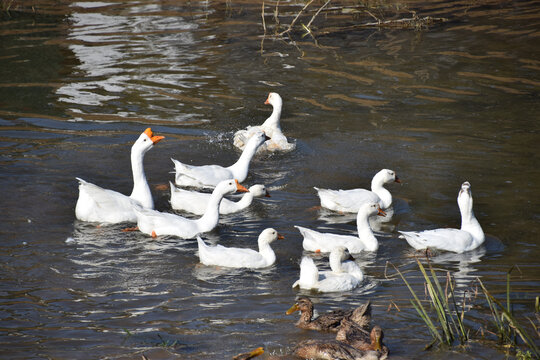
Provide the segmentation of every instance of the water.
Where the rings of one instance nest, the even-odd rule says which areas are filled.
[[[0,23],[0,168],[2,228],[1,232],[0,343],[4,358],[92,358],[139,359],[143,352],[151,359],[222,359],[261,345],[271,354],[285,353],[301,339],[329,336],[296,329],[296,317],[284,315],[298,294],[290,285],[297,279],[302,240],[294,225],[353,235],[355,220],[326,213],[313,208],[319,204],[313,186],[328,188],[368,187],[372,176],[383,167],[395,170],[403,183],[388,185],[395,198],[396,215],[392,224],[379,233],[380,251],[358,257],[369,279],[362,288],[343,294],[311,295],[319,311],[356,306],[370,299],[374,306],[373,321],[382,326],[394,358],[422,357],[430,336],[409,303],[410,293],[386,262],[399,266],[420,294],[424,285],[410,249],[394,231],[460,226],[456,197],[463,180],[472,183],[475,213],[488,236],[484,246],[466,255],[443,254],[433,259],[439,269],[451,270],[463,292],[477,276],[500,298],[504,300],[505,274],[513,264],[520,267],[512,273],[514,311],[527,327],[539,285],[539,230],[538,93],[539,85],[538,8],[533,2],[503,3],[496,1],[410,3],[423,16],[444,16],[450,20],[424,31],[381,29],[365,29],[317,37],[318,47],[310,37],[295,36],[295,43],[268,38],[261,42],[260,2],[196,2],[179,5],[175,2],[153,1],[44,3],[33,12],[4,14]],[[128,148],[147,126],[166,138],[146,155],[145,168],[158,210],[169,211],[168,192],[157,187],[173,179],[171,157],[193,164],[232,164],[239,155],[232,145],[233,131],[265,120],[271,110],[263,104],[269,91],[279,92],[285,101],[281,127],[298,144],[295,152],[254,158],[247,184],[264,183],[273,197],[255,201],[249,211],[223,217],[218,228],[204,237],[211,243],[254,248],[257,235],[266,227],[274,227],[286,237],[274,245],[278,262],[269,269],[253,271],[205,267],[198,263],[195,242],[168,238],[152,239],[138,232],[121,232],[126,224],[99,227],[74,220],[74,209],[78,193],[75,176],[127,194],[132,190]],[[485,341],[475,340],[468,349],[429,351],[430,358],[502,358],[505,352],[489,338]],[[465,318],[473,330],[489,327],[489,314],[481,297]],[[289,23],[300,7],[282,3],[282,23]],[[350,15],[328,15],[327,22],[350,21]],[[273,6],[266,5],[266,24],[271,32]]]

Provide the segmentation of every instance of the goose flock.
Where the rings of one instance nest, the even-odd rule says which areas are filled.
[[[297,146],[288,141],[281,129],[280,122],[283,101],[279,94],[271,92],[265,103],[274,107],[271,116],[260,126],[250,126],[234,134],[233,145],[243,151],[237,161],[229,166],[213,165],[188,165],[172,158],[176,183],[170,183],[170,201],[172,209],[193,213],[201,217],[190,219],[171,212],[155,211],[151,192],[144,171],[144,155],[165,137],[155,135],[149,127],[140,135],[131,148],[131,163],[133,179],[133,190],[129,196],[93,184],[79,178],[79,195],[75,209],[76,218],[82,221],[109,224],[129,222],[138,224],[135,229],[154,237],[166,235],[197,240],[199,260],[204,265],[255,269],[272,266],[277,259],[270,245],[282,236],[273,228],[264,229],[258,238],[258,250],[207,245],[200,236],[214,229],[219,223],[219,216],[242,211],[250,206],[254,198],[270,196],[264,185],[257,184],[247,188],[240,184],[247,178],[252,157],[261,152],[290,152]],[[303,249],[307,252],[300,261],[299,277],[291,287],[321,292],[339,292],[352,290],[362,285],[364,275],[362,270],[350,255],[365,252],[376,252],[379,245],[369,222],[378,218],[387,223],[393,215],[392,195],[384,185],[400,181],[395,172],[388,169],[382,169],[372,179],[371,190],[363,189],[338,190],[315,188],[322,208],[339,213],[357,213],[357,236],[325,233],[295,225],[303,238]],[[381,348],[382,330],[374,326],[370,334],[363,323],[349,314],[340,317],[335,314],[314,318],[309,299],[301,298],[289,312],[302,311],[301,321],[297,325],[311,329],[335,331],[343,329],[337,339],[324,343],[314,341],[296,346],[295,356],[302,358],[378,359],[386,357],[388,351]],[[473,250],[481,245],[485,238],[482,228],[474,215],[470,182],[461,184],[457,200],[461,216],[461,229],[445,228],[421,231],[399,231],[399,236],[415,249],[420,250],[431,248],[458,253]],[[319,271],[312,258],[312,253],[328,254],[330,270]],[[245,193],[238,202],[224,197],[237,192]],[[340,355],[327,355],[330,349],[337,349]],[[197,191],[202,189],[212,189],[212,193]],[[262,352],[257,349],[253,357]]]

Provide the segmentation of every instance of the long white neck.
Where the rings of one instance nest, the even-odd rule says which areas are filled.
[[[274,100],[275,104],[271,105],[273,106],[273,110],[271,115],[265,121],[262,125],[262,127],[266,127],[274,129],[279,129],[281,132],[280,124],[280,120],[282,108],[282,103],[281,99],[278,100]],[[266,135],[270,135],[272,134],[268,134]]]
[[[329,260],[330,267],[333,273],[343,273],[344,271],[343,266],[342,268],[342,263],[341,258],[342,254],[343,253],[334,251],[330,253]]]
[[[234,178],[238,180],[241,184],[247,177],[250,163],[257,150],[258,146],[257,142],[249,141],[236,163],[227,168],[233,173]]]
[[[360,240],[364,245],[367,251],[376,251],[379,246],[378,241],[374,235],[372,230],[369,224],[369,216],[364,212],[360,210],[357,216],[357,226],[358,236]]]
[[[200,218],[196,220],[197,225],[200,232],[205,232],[210,231],[218,225],[219,219],[219,207],[222,200],[224,196],[221,192],[214,190],[211,195],[204,215]]]
[[[467,231],[472,235],[476,242],[482,243],[486,239],[482,228],[475,216],[472,207],[472,198],[469,198],[466,204],[460,206],[461,220],[461,230]]]
[[[254,197],[253,198],[253,194],[250,192],[246,192],[238,202],[236,202],[236,206],[240,209],[244,209],[251,205],[252,202]]]
[[[130,198],[139,202],[142,206],[146,208],[153,209],[154,205],[152,196],[144,171],[143,161],[144,157],[144,153],[132,148],[131,155],[131,162],[133,178],[133,189]]]
[[[372,180],[371,185],[371,191],[378,195],[382,203],[380,208],[385,209],[391,206],[392,202],[392,196],[390,192],[385,188],[384,187],[384,182],[380,177],[376,175]]]
[[[270,245],[268,242],[259,240],[258,244],[259,248],[259,252],[265,260],[267,264],[272,264],[275,262],[276,258],[275,254]]]

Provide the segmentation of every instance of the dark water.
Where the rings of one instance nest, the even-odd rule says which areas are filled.
[[[512,288],[515,314],[531,332],[534,298],[539,295],[539,148],[539,9],[536,2],[465,1],[410,3],[423,16],[445,16],[449,21],[426,30],[364,29],[318,37],[318,45],[309,37],[294,36],[295,42],[261,38],[260,2],[196,2],[148,1],[54,3],[37,6],[37,12],[12,12],[0,21],[0,151],[1,217],[0,347],[4,358],[17,359],[43,358],[66,359],[82,358],[139,359],[142,352],[151,358],[222,359],[261,345],[271,354],[285,353],[300,340],[328,335],[302,331],[293,326],[296,317],[284,315],[298,294],[290,286],[297,278],[302,251],[301,238],[294,225],[354,234],[354,219],[330,216],[312,208],[319,204],[313,186],[332,188],[367,187],[376,171],[386,167],[395,170],[404,183],[387,186],[395,197],[396,215],[392,225],[401,230],[460,226],[456,197],[461,183],[467,179],[472,184],[475,213],[488,236],[484,247],[463,255],[444,254],[433,259],[438,268],[451,271],[463,292],[477,276],[501,299],[505,299],[505,274],[513,264]],[[168,192],[155,187],[173,179],[171,157],[196,164],[232,164],[239,154],[232,146],[233,131],[264,121],[271,111],[263,103],[269,91],[279,92],[284,100],[282,128],[298,144],[295,152],[255,158],[246,184],[264,183],[273,197],[255,202],[248,211],[224,217],[207,239],[228,246],[253,247],[260,230],[272,226],[287,238],[273,245],[279,259],[273,267],[259,271],[219,269],[198,265],[195,242],[168,238],[152,239],[140,233],[120,231],[126,224],[98,227],[76,221],[73,214],[78,192],[75,176],[128,194],[132,186],[128,151],[135,138],[148,126],[166,138],[146,155],[145,167],[158,210],[169,211]],[[430,336],[409,302],[410,293],[386,262],[399,266],[420,294],[424,286],[410,249],[391,228],[379,233],[380,251],[358,257],[369,280],[362,288],[343,294],[312,295],[319,311],[358,305],[370,299],[374,306],[374,321],[382,326],[394,358],[492,359],[506,356],[489,335],[482,341],[479,328],[491,330],[485,300],[477,296],[465,319],[475,339],[467,349],[422,351]],[[296,13],[300,7],[282,3],[283,15]],[[273,25],[271,5],[267,5],[266,25]],[[339,16],[327,14],[327,21],[341,22]]]

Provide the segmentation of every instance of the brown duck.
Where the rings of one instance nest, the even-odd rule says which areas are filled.
[[[307,340],[298,344],[293,351],[294,355],[303,359],[326,360],[377,360],[384,359],[379,352],[370,350],[359,350],[343,342],[335,340],[326,341],[316,340]]]
[[[340,309],[332,311],[314,318],[313,319],[314,307],[313,303],[308,297],[300,296],[291,308],[287,310],[286,314],[289,315],[297,311],[301,312],[300,317],[296,324],[297,327],[310,330],[337,332],[339,329],[341,321],[345,318],[349,319],[361,327],[368,327],[371,317],[371,307],[369,302],[353,310],[344,310]]]
[[[343,319],[338,332],[336,336],[336,340],[343,342],[357,349],[366,351],[369,350],[378,352],[382,356],[379,358],[386,358],[389,352],[389,350],[383,342],[384,334],[379,325],[372,328],[371,332],[368,332],[353,322],[348,319]]]

